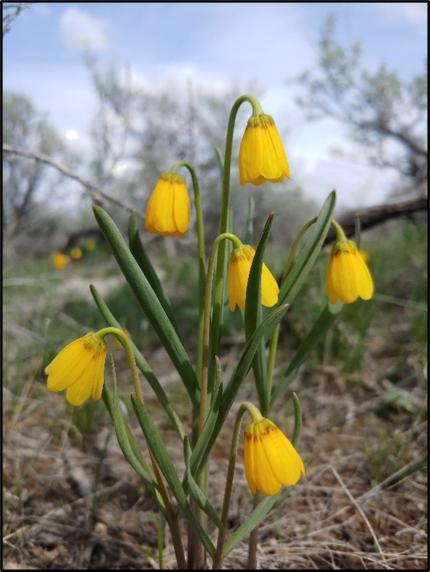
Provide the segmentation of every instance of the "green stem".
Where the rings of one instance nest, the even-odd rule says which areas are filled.
[[[166,488],[157,463],[150,449],[149,448],[149,453],[157,482],[159,487],[159,491],[165,505],[166,511],[166,519],[170,530],[176,558],[179,570],[184,570],[187,568],[181,536],[177,518],[174,511]]]
[[[203,429],[207,414],[208,374],[208,365],[210,322],[212,303],[212,288],[214,271],[216,262],[219,244],[226,240],[231,240],[238,247],[242,246],[241,241],[234,235],[230,233],[223,233],[215,239],[209,259],[205,289],[202,337],[201,341],[202,349],[201,358],[197,369],[201,374],[200,381],[200,403],[198,421],[198,435],[200,435]],[[194,548],[193,561],[196,567],[202,567],[204,563],[203,546],[199,542]],[[205,486],[207,482],[207,465],[203,465],[197,475],[197,482],[205,494]],[[205,517],[200,509],[196,509],[196,517],[203,526]]]
[[[130,366],[135,393],[137,398],[143,403],[143,395],[138,373],[134,352],[129,338],[121,329],[113,327],[107,327],[100,330],[95,334],[97,338],[103,339],[106,336],[110,334],[115,335],[125,349],[128,361]]]
[[[251,403],[245,401],[240,407],[236,417],[231,444],[229,460],[223,503],[221,519],[221,525],[219,529],[215,558],[213,564],[213,569],[220,569],[222,566],[222,556],[226,533],[227,532],[228,516],[230,504],[233,481],[235,467],[237,455],[237,451],[241,425],[243,417],[246,412],[251,416],[253,422],[257,422],[261,420],[262,416],[258,409]]]
[[[248,549],[248,555],[247,570],[253,570],[257,569],[257,553],[258,539],[259,525],[253,529],[250,535]],[[254,495],[253,508],[255,509],[262,499],[262,494],[258,492]]]
[[[196,218],[198,249],[199,286],[199,311],[198,332],[197,355],[197,364],[201,363],[202,348],[203,314],[204,295],[205,285],[206,261],[203,214],[200,189],[197,176],[193,165],[184,160],[175,162],[170,170],[175,171],[184,166],[189,171],[192,180],[194,195],[194,201],[196,212]],[[199,380],[201,376],[201,373],[198,369],[197,374]]]
[[[220,215],[219,234],[227,232],[230,185],[230,175],[233,143],[234,127],[237,113],[242,103],[247,102],[251,104],[254,116],[262,113],[262,109],[259,103],[253,96],[247,95],[243,95],[236,100],[232,107],[230,114],[227,128],[223,172],[221,211]],[[225,244],[221,244],[216,270],[215,287],[213,321],[213,342],[214,354],[218,354],[219,342],[219,336],[222,317],[223,288],[224,284],[223,277],[225,253]]]
[[[201,371],[200,386],[200,405],[198,429],[199,435],[203,428],[206,419],[208,375],[208,353],[209,347],[210,319],[212,304],[212,296],[213,278],[215,267],[215,262],[220,259],[217,256],[221,244],[226,240],[231,240],[237,248],[242,246],[240,239],[232,233],[225,232],[221,234],[215,239],[210,256],[208,266],[206,282],[204,304],[203,321],[202,344],[203,350],[201,358],[201,363],[198,367],[198,371]]]
[[[205,252],[204,229],[201,196],[199,184],[195,169],[192,164],[184,160],[175,162],[169,171],[175,171],[184,166],[189,171],[192,180],[196,213],[197,236],[198,242],[198,249],[199,259],[205,261],[206,257]]]
[[[316,222],[317,218],[316,216],[305,223],[294,240],[289,253],[282,278],[280,287],[281,289],[294,263],[300,243],[307,230]],[[271,394],[272,390],[274,366],[275,366],[277,349],[280,329],[280,325],[278,324],[273,332],[270,343],[269,351],[267,375],[267,379],[269,402],[271,402]],[[265,416],[268,412],[264,412]]]
[[[347,238],[342,228],[338,222],[334,219],[333,220],[332,218],[331,223],[336,234],[337,240],[340,241],[347,241]]]

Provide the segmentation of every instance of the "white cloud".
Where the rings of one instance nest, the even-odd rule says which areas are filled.
[[[105,20],[93,17],[83,10],[76,8],[69,8],[61,14],[60,25],[60,30],[64,40],[68,46],[82,50],[99,51],[104,51],[108,46],[108,41],[106,33],[107,23]]]
[[[421,27],[426,27],[427,21],[427,3],[399,2],[401,3],[388,3],[376,4],[374,5],[383,10],[388,18],[399,20],[397,19],[405,20],[411,24]]]

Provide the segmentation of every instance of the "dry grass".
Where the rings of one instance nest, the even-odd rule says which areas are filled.
[[[361,376],[344,374],[331,366],[302,372],[295,384],[300,390],[304,419],[300,449],[307,468],[307,476],[271,514],[260,530],[259,560],[261,568],[340,569],[425,569],[427,561],[426,476],[422,469],[426,458],[426,427],[423,410],[405,411],[386,403],[372,373],[372,355],[369,351],[367,372]],[[90,568],[158,568],[156,509],[119,451],[116,440],[104,417],[93,433],[83,437],[77,430],[61,396],[46,396],[39,371],[17,402],[6,391],[5,408],[4,476],[5,497],[4,544],[4,568]],[[232,419],[230,415],[230,426],[224,429],[216,445],[211,466],[210,496],[217,507],[221,503],[228,447]],[[230,527],[236,527],[250,510],[251,498],[246,485],[242,465],[239,461],[233,500],[230,511]],[[149,399],[148,404],[155,414],[171,453],[181,469],[175,435],[157,412],[156,402]],[[242,543],[228,557],[225,567],[242,569],[246,561],[246,543]],[[424,381],[418,367],[411,397],[413,403],[424,404]],[[174,555],[170,539],[166,534],[162,565],[167,568],[174,568]],[[273,413],[278,422],[288,426],[291,419],[289,408],[283,406]],[[167,374],[162,381],[172,395],[180,392],[175,376]],[[166,367],[164,357],[159,351],[150,361],[157,372]],[[236,349],[232,347],[224,359],[225,369],[235,359]],[[251,383],[243,388],[243,399],[251,395]],[[181,413],[187,414],[184,402]]]

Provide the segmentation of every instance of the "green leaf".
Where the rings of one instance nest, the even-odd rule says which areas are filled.
[[[106,407],[112,419],[119,444],[125,458],[136,472],[150,489],[154,488],[154,483],[151,474],[151,470],[141,457],[139,459],[135,452],[138,447],[136,442],[131,446],[130,439],[134,439],[128,427],[125,423],[121,413],[118,401],[113,399],[106,384],[104,384],[102,396]]]
[[[267,220],[252,263],[249,275],[246,294],[245,313],[245,325],[246,339],[249,340],[252,335],[261,323],[262,319],[261,292],[261,278],[265,248],[273,220],[273,212]],[[254,377],[261,407],[266,412],[269,402],[268,388],[266,382],[267,362],[264,335],[258,346],[253,362]]]
[[[139,350],[131,340],[137,366],[145,377],[156,395],[160,403],[165,410],[168,416],[172,422],[182,442],[186,433],[181,421],[171,404],[167,396],[154,373]],[[115,327],[122,328],[97,290],[94,285],[90,285],[90,290],[93,297],[100,312],[108,325]]]
[[[324,203],[315,223],[312,228],[310,235],[305,245],[296,259],[284,283],[281,288],[279,300],[280,303],[288,302],[290,305],[302,286],[306,278],[313,266],[323,245],[329,229],[336,200],[336,194],[334,189],[328,196]]]
[[[272,330],[281,320],[287,311],[288,306],[282,306],[276,308],[269,313],[247,342],[243,350],[237,366],[228,384],[214,402],[202,431],[193,450],[191,461],[191,468],[194,475],[196,470],[206,459],[235,399],[240,385],[248,372],[260,342],[265,335],[269,335]]]
[[[281,493],[277,495],[266,497],[259,503],[249,516],[236,531],[233,532],[224,546],[223,551],[223,557],[227,556],[232,551],[234,547],[244,539],[247,538],[252,531],[263,522],[269,512],[279,499],[278,498]]]
[[[295,354],[286,371],[284,376],[279,383],[274,389],[272,395],[272,403],[286,390],[300,366],[305,360],[310,351],[313,349],[319,340],[333,324],[337,316],[336,314],[331,313],[329,307],[325,306],[317,320],[313,325],[310,331],[299,347]]]
[[[179,335],[179,330],[170,302],[164,292],[161,283],[140,239],[138,230],[136,213],[130,213],[128,232],[130,249],[138,264],[148,281],[174,327]]]
[[[295,419],[294,430],[292,440],[293,445],[297,448],[299,444],[300,437],[302,424],[302,411],[299,399],[296,393],[294,391],[292,394],[294,410],[294,415]]]
[[[191,474],[190,465],[190,458],[191,454],[189,441],[187,437],[184,438],[184,455],[186,462],[186,482],[191,494],[196,501],[198,505],[218,528],[221,526],[221,521],[217,513],[212,505]]]
[[[188,355],[176,331],[153,289],[126,244],[119,230],[109,215],[102,208],[94,206],[93,209],[97,222],[104,233],[110,244],[114,255],[125,277],[130,285],[150,322],[164,346],[176,368],[187,390],[194,405],[198,404],[198,397],[199,391],[197,379]]]
[[[197,520],[188,503],[184,490],[176,472],[175,468],[169,457],[163,441],[151,419],[143,403],[141,402],[132,395],[131,400],[141,427],[149,447],[156,460],[158,465],[178,503],[180,508],[201,540],[209,554],[213,557],[215,552],[214,546],[212,542]]]

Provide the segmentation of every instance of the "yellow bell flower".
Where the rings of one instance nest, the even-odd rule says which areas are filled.
[[[243,311],[245,307],[247,285],[252,262],[255,255],[255,250],[249,245],[244,245],[234,249],[231,254],[228,267],[228,298],[230,311],[234,311],[237,305]],[[270,307],[274,306],[278,301],[279,291],[279,287],[275,279],[267,266],[263,263],[261,275],[261,302],[263,306]]]
[[[77,260],[81,259],[83,255],[82,249],[79,247],[75,247],[70,250],[70,257],[71,255],[72,259]]]
[[[96,246],[96,244],[95,240],[91,239],[88,239],[85,244],[86,247],[88,251],[92,251],[95,250]]]
[[[106,344],[93,333],[93,331],[71,342],[63,348],[45,369],[45,373],[48,377],[47,382],[48,391],[59,392],[67,389],[66,396],[67,402],[74,406],[80,406],[91,397],[96,401],[101,398],[104,381],[104,372],[107,349]]]
[[[288,162],[283,146],[281,138],[272,117],[263,113],[251,116],[249,120],[241,142],[239,153],[239,162],[240,184],[243,185],[249,183],[256,185],[260,185],[266,181],[277,182],[290,177],[290,170]]]
[[[260,420],[252,423],[245,429],[244,456],[245,474],[249,487],[254,495],[257,491],[269,496],[277,494],[283,485],[295,485],[305,473],[303,462],[300,456],[292,444],[279,428],[270,420],[265,417]]]
[[[336,242],[333,246],[329,262],[327,274],[327,287],[329,302],[334,305],[338,300],[344,303],[352,303],[359,297],[364,300],[368,300],[373,296],[374,290],[373,280],[364,257],[357,248],[355,243],[350,240],[342,240]]]
[[[157,233],[164,236],[182,236],[188,231],[190,218],[190,203],[185,181],[180,175],[172,172],[168,172],[161,175],[149,199],[146,209],[145,226],[147,231],[153,233]]]
[[[63,268],[69,264],[70,260],[69,256],[63,254],[58,252],[54,252],[52,255],[52,259],[54,267],[57,270],[62,270]]]

